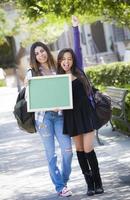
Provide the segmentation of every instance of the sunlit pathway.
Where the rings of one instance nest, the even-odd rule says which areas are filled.
[[[38,134],[34,134],[32,135],[24,133],[18,129],[16,122],[12,113],[13,107],[16,99],[17,93],[17,88],[0,88],[0,157],[0,200],[54,200],[58,199],[79,200],[125,200],[130,200],[130,138],[122,135],[117,132],[112,133],[110,126],[103,128],[100,132],[100,137],[104,144],[103,146],[99,146],[95,141],[96,150],[100,164],[100,168],[103,180],[105,192],[103,195],[96,195],[92,197],[88,197],[85,195],[86,191],[85,181],[83,180],[83,176],[80,172],[75,153],[73,157],[72,172],[70,179],[69,186],[73,192],[73,196],[68,198],[59,198],[55,192],[54,188],[51,182],[48,172],[47,163],[45,158],[45,154],[42,148],[41,142]],[[58,150],[56,154],[61,154]]]

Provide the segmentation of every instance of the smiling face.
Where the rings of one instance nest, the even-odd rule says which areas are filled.
[[[37,46],[34,51],[35,51],[35,54],[37,62],[38,62],[42,65],[43,64],[47,64],[48,60],[48,55],[46,51],[45,51],[43,47],[39,46]]]
[[[76,73],[77,67],[76,56],[73,50],[74,49],[69,48],[65,48],[63,49],[59,52],[59,53],[57,57],[57,73],[60,74],[70,73],[75,76],[77,72]]]
[[[60,63],[62,68],[65,72],[66,73],[71,73],[71,69],[73,65],[73,60],[72,56],[70,52],[65,52],[62,58],[61,63]]]

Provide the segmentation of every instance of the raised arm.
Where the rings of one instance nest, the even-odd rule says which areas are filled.
[[[80,41],[80,35],[78,26],[79,24],[78,18],[76,16],[72,16],[72,22],[73,30],[73,34],[74,38],[73,36],[74,40],[74,50],[76,55],[78,67],[81,69],[83,68],[82,52],[81,50]]]

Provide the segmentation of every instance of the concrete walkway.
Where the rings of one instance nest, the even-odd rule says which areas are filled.
[[[99,159],[100,169],[102,176],[105,193],[101,195],[96,195],[92,197],[88,197],[85,195],[86,191],[85,181],[84,180],[78,165],[75,153],[74,153],[72,167],[72,171],[70,179],[68,186],[72,189],[73,193],[73,197],[66,198],[58,197],[51,182],[48,172],[47,164],[44,151],[38,134],[31,134],[25,133],[19,130],[17,126],[16,122],[12,113],[14,104],[15,104],[17,93],[17,88],[4,87],[6,88],[0,88],[0,173],[0,200],[54,200],[58,199],[79,200],[100,200],[130,200],[130,138],[121,134],[118,132],[112,132],[110,126],[105,127],[100,130],[100,137],[104,144],[103,146],[99,146],[95,140],[95,148]],[[58,147],[57,149],[57,154],[60,154]]]

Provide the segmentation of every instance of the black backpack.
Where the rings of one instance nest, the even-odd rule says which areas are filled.
[[[17,121],[17,123],[20,129],[25,131],[29,133],[34,133],[36,132],[35,125],[34,112],[27,112],[27,102],[25,98],[25,94],[26,88],[24,88],[19,92],[16,102],[16,104],[15,104],[13,113]]]

